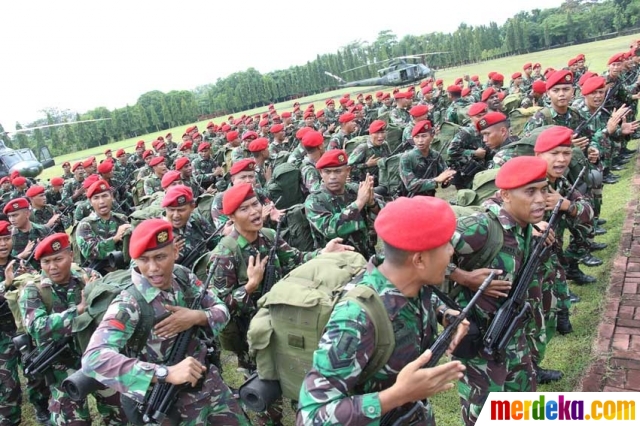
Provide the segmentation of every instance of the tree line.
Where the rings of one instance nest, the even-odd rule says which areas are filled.
[[[37,130],[8,138],[0,124],[0,134],[7,145],[17,148],[38,148],[46,144],[55,156],[81,150],[194,122],[200,117],[225,114],[263,106],[269,103],[322,92],[337,86],[338,82],[324,72],[340,76],[346,80],[364,79],[375,76],[383,61],[396,57],[432,52],[446,52],[426,57],[429,66],[435,70],[477,62],[498,56],[519,54],[546,49],[553,46],[584,43],[605,35],[613,34],[640,25],[640,0],[566,0],[560,7],[519,12],[500,26],[494,22],[476,27],[462,23],[453,33],[436,32],[422,35],[408,35],[400,39],[390,30],[381,31],[374,42],[354,41],[332,53],[317,55],[314,61],[263,74],[252,68],[234,73],[213,83],[197,87],[193,91],[149,92],[140,96],[135,105],[111,110],[101,107],[82,113],[51,109],[43,111],[47,118],[25,125],[27,127],[71,121],[105,118],[109,120]],[[347,73],[343,71],[361,67]],[[16,128],[23,128],[18,122]]]

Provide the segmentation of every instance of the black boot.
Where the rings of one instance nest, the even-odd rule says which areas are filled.
[[[594,256],[590,253],[589,253],[582,257],[581,262],[586,266],[590,267],[594,267],[602,265],[603,261],[601,259]]]
[[[594,231],[594,234],[597,235],[603,235],[607,233],[607,230],[601,227],[596,227]]]
[[[38,424],[46,426],[50,426],[51,425],[50,418],[50,413],[47,406],[42,406],[34,405],[34,409],[36,416],[36,417]]]
[[[556,318],[557,318],[557,330],[561,335],[565,335],[573,332],[572,326],[570,320],[570,315],[568,309],[564,308],[558,310]]]
[[[599,225],[604,225],[608,222],[606,221],[608,220],[600,218],[596,218],[596,224]]]
[[[534,366],[536,373],[536,380],[538,384],[546,384],[557,381],[561,380],[563,376],[563,372],[556,370],[550,370],[544,369],[534,364]]]
[[[581,271],[578,265],[578,261],[573,260],[569,264],[565,270],[566,274],[566,279],[570,280],[579,285],[582,285],[594,283],[597,281],[595,277],[585,274]]]
[[[636,153],[637,149],[631,150],[626,147],[625,147],[620,150],[620,152],[621,154],[626,155],[632,155]]]
[[[580,302],[581,300],[581,298],[577,295],[570,291],[569,292],[569,297],[572,304],[575,304]]]
[[[591,241],[589,248],[590,252],[602,250],[606,248],[607,248],[608,245],[606,243],[592,242]]]

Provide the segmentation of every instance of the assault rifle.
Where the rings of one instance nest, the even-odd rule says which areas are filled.
[[[182,260],[180,264],[190,269],[202,253],[201,252],[202,248],[206,248],[207,244],[211,241],[212,238],[219,234],[226,225],[226,222],[217,228],[210,236],[205,239],[200,241],[197,246],[192,249]]]
[[[53,372],[51,370],[52,366],[56,363],[64,352],[71,348],[69,346],[72,340],[72,336],[68,336],[60,340],[54,340],[45,346],[39,352],[38,348],[33,349],[33,344],[28,334],[22,334],[13,338],[13,342],[16,348],[20,351],[24,367],[24,375],[33,378],[44,377],[47,386],[51,386],[54,382]]]
[[[142,417],[145,423],[153,423],[162,424],[172,408],[177,399],[179,393],[186,385],[176,385],[168,383],[155,383],[152,390]],[[188,347],[198,327],[193,326],[183,331],[177,336],[166,365],[171,366],[178,364],[186,358]],[[217,262],[211,268],[199,294],[192,302],[190,309],[199,309],[206,294],[211,281],[216,270]]]
[[[549,219],[547,228],[534,244],[533,249],[517,275],[508,298],[497,311],[487,330],[483,339],[483,352],[499,362],[504,361],[505,349],[519,328],[528,322],[532,315],[532,308],[527,299],[528,288],[538,268],[539,264],[551,247],[545,244],[546,240],[550,233],[557,225],[560,214],[560,209],[563,199],[559,199],[556,204]],[[577,178],[570,192],[573,191],[578,180]],[[586,166],[581,170],[580,175],[585,170]]]
[[[283,218],[280,218],[277,225],[276,232],[273,243],[272,247],[270,249],[267,264],[265,268],[262,290],[263,295],[269,292],[275,283],[276,281],[276,263],[278,243],[280,237]]]
[[[432,353],[429,361],[425,364],[423,368],[431,368],[435,367],[448,348],[452,339],[456,332],[458,327],[469,315],[480,297],[491,283],[496,274],[493,270],[488,277],[485,279],[468,304],[457,316],[449,315],[447,317],[449,324],[438,337],[432,345],[430,349]],[[420,400],[394,409],[383,416],[380,423],[381,426],[406,426],[419,425],[424,423],[424,405]],[[441,298],[449,307],[458,308],[460,307],[447,296],[446,298]],[[440,296],[441,292],[435,292]]]

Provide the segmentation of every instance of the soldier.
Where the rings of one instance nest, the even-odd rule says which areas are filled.
[[[73,256],[70,250],[69,236],[65,233],[56,233],[42,240],[36,248],[35,257],[42,264],[41,281],[38,287],[32,283],[28,283],[21,295],[19,301],[25,327],[37,347],[42,347],[55,342],[73,338],[72,323],[77,316],[82,315],[87,308],[84,292],[85,284],[100,277],[92,270],[77,271],[72,269]],[[65,393],[61,385],[63,380],[80,368],[80,356],[69,345],[51,367],[52,371],[51,396],[49,407],[52,424],[91,425],[91,418],[86,400],[76,402]],[[99,390],[94,393],[100,415],[106,425],[121,425],[125,423],[125,415],[121,408],[119,395],[111,389]],[[50,293],[50,307],[41,294],[46,291]]]
[[[385,367],[363,383],[362,372],[373,357],[376,346],[372,319],[359,304],[349,300],[338,303],[334,309],[313,357],[312,369],[306,375],[300,393],[297,424],[331,425],[338,424],[379,424],[382,416],[394,409],[429,397],[452,388],[451,380],[462,379],[464,367],[457,360],[432,368],[421,368],[430,360],[431,352],[427,350],[436,339],[437,319],[446,326],[445,315],[458,313],[448,309],[432,292],[430,286],[440,285],[452,251],[449,239],[455,230],[456,220],[451,208],[445,201],[435,198],[416,197],[412,199],[402,198],[395,200],[382,209],[374,225],[384,245],[384,260],[375,258],[369,263],[367,271],[357,284],[370,287],[378,294],[387,310],[394,332],[396,345]],[[427,400],[421,416],[420,425],[436,425],[431,406]],[[459,328],[451,344],[451,350],[466,332],[468,323],[464,322]]]
[[[130,212],[133,201],[128,199],[132,196],[127,190],[127,186],[118,178],[114,176],[114,164],[110,161],[105,161],[98,165],[97,171],[101,179],[108,183],[113,190],[114,199],[119,210]]]
[[[227,143],[217,151],[214,159],[215,163],[223,169],[222,174],[227,173],[231,167],[233,163],[231,158],[231,154],[233,150],[241,144],[238,132],[233,130],[227,132],[225,136]],[[194,171],[196,172],[199,170],[196,166],[196,160],[199,162],[203,160],[194,159]],[[211,167],[211,171],[208,173],[213,173],[214,167]]]
[[[530,91],[532,87],[533,81],[532,73],[533,71],[532,63],[528,62],[523,65],[522,86],[523,91],[526,93]]]
[[[497,93],[500,93],[506,91],[503,89],[504,81],[504,76],[500,73],[496,72],[491,76],[490,80],[491,84],[490,87],[493,87]]]
[[[481,101],[487,104],[489,111],[499,112],[503,110],[501,100],[499,94],[493,87],[489,87],[482,92]]]
[[[21,176],[16,176],[18,177],[13,178],[11,182],[13,189],[10,194],[10,199],[13,199],[23,197],[26,195],[27,185],[27,181],[25,177]]]
[[[84,168],[80,162],[75,162],[71,169],[74,175],[73,179],[66,180],[62,194],[63,203],[67,205],[72,205],[86,198],[85,195],[85,190],[82,186],[82,183],[86,175]]]
[[[256,176],[258,183],[261,187],[266,188],[267,182],[271,179],[272,167],[268,162],[270,156],[268,139],[264,138],[258,138],[251,142],[248,148],[252,155],[252,156],[256,163],[255,172],[256,170]]]
[[[55,232],[64,232],[65,228],[61,220],[61,215],[57,210],[57,209],[47,203],[45,192],[45,188],[39,185],[34,185],[27,190],[26,194],[31,204],[31,208],[30,221],[36,224],[45,226],[50,229],[54,229]]]
[[[449,169],[439,153],[435,152],[430,149],[430,145],[434,137],[434,130],[431,123],[427,120],[418,123],[413,127],[412,136],[415,145],[414,149],[403,153],[400,159],[399,172],[401,178],[405,189],[411,196],[418,195],[434,196],[439,185],[445,188],[449,186],[453,177],[456,173],[455,170]]]
[[[144,167],[145,163],[145,158],[143,155],[145,152],[145,143],[143,140],[139,140],[136,144],[135,151],[135,153],[132,158],[132,162],[135,164],[136,168]]]
[[[201,195],[202,191],[200,186],[193,176],[193,168],[191,162],[188,157],[180,157],[174,162],[175,171],[179,172],[181,183],[191,188],[194,196],[196,198]]]
[[[428,106],[423,104],[424,105],[417,105],[412,107],[409,111],[412,121],[412,125],[404,127],[402,134],[402,142],[404,145],[403,151],[409,149],[413,147],[413,142],[411,136],[411,132],[415,124],[421,121],[428,120],[433,123],[432,119],[431,121],[432,115]]]
[[[171,132],[170,132],[165,135],[165,143],[167,144],[167,148],[169,152],[169,153],[173,153],[177,148],[177,144],[174,140],[173,142],[173,137]]]
[[[157,317],[165,317],[154,327],[141,351],[133,358],[123,355],[141,315],[137,297],[133,296],[131,290],[125,290],[113,300],[91,340],[82,360],[83,372],[137,403],[144,403],[152,385],[156,383],[168,383],[178,386],[189,384],[178,395],[174,407],[182,425],[197,426],[210,424],[243,425],[250,424],[230,390],[224,383],[217,368],[207,362],[207,345],[196,333],[190,343],[189,356],[177,364],[169,366],[164,365],[180,332],[195,326],[205,327],[209,334],[217,335],[229,319],[228,310],[212,290],[207,291],[200,308],[192,309],[187,303],[188,298],[200,293],[202,284],[193,274],[189,274],[188,281],[184,283],[176,278],[174,271],[174,260],[178,254],[170,224],[162,219],[151,219],[141,223],[133,232],[130,252],[137,265],[131,272],[131,280],[136,289],[149,303]],[[203,384],[195,388],[199,380]]]
[[[270,128],[270,132],[272,137],[272,141],[270,145],[270,151],[272,155],[276,155],[284,151],[290,151],[291,147],[289,141],[286,137],[284,126],[281,124],[275,124]]]
[[[148,164],[155,158],[153,150],[145,150],[142,156],[144,165],[139,168],[136,176],[135,181],[143,181],[147,177],[153,175],[153,168]]]
[[[413,97],[413,93],[408,91],[406,92],[399,92],[394,95],[394,99],[396,100],[396,107],[391,110],[389,114],[389,122],[396,126],[401,128],[405,128],[411,126],[411,117],[407,109],[411,107]]]
[[[0,190],[2,205],[3,207],[10,199],[11,201],[10,194],[11,196],[12,187],[10,178],[7,176],[5,176],[0,179]]]
[[[374,180],[374,186],[378,186],[378,160],[391,156],[391,150],[386,141],[386,123],[381,120],[374,120],[368,128],[369,137],[366,143],[362,143],[357,146],[349,157],[348,165],[351,167],[351,175],[352,181],[357,182],[364,181],[367,175],[373,176]]]
[[[334,133],[329,142],[327,150],[332,150],[334,149],[341,150],[345,149],[346,141],[352,138],[355,134],[357,128],[357,124],[355,120],[355,116],[352,112],[348,112],[343,114],[339,118],[340,128],[338,132]]]
[[[517,72],[512,74],[511,79],[512,77],[512,82],[509,89],[509,94],[516,94],[525,93],[525,90],[523,86],[523,79],[522,74],[521,72]]]
[[[67,161],[62,164],[63,174],[63,176],[62,176],[65,180],[73,178],[73,173],[71,169],[71,164]]]
[[[391,95],[387,92],[382,95],[381,99],[382,105],[378,110],[378,117],[384,116],[388,116],[388,113],[391,111],[392,107],[392,102]]]
[[[149,162],[149,166],[153,169],[153,174],[145,178],[144,183],[144,196],[150,196],[154,193],[161,190],[161,180],[164,175],[167,171],[167,166],[166,161],[164,157],[155,157]]]
[[[101,270],[107,270],[108,264],[108,257],[110,253],[123,250],[122,242],[125,234],[131,226],[124,215],[112,212],[113,198],[110,187],[106,182],[98,180],[87,189],[87,195],[94,212],[79,222],[77,226],[75,238],[81,253],[83,263],[97,265],[92,269]]]
[[[231,159],[232,163],[234,163],[244,158],[251,158],[251,153],[248,148],[250,141],[245,135],[243,135],[241,144],[232,151],[231,155]]]
[[[375,254],[376,237],[373,228],[373,222],[382,205],[382,201],[373,192],[373,177],[367,174],[360,184],[347,182],[351,169],[348,165],[348,155],[342,150],[331,150],[323,154],[316,164],[316,168],[320,171],[323,182],[318,191],[312,192],[305,201],[305,209],[315,238],[322,245],[338,237],[343,239],[349,244],[355,247],[355,250],[367,258]]]
[[[334,124],[338,122],[338,119],[339,115],[336,110],[335,107],[335,101],[332,99],[327,99],[325,102],[326,107],[324,110],[324,115],[329,124]]]
[[[486,169],[490,154],[486,148],[476,125],[488,112],[488,105],[482,102],[478,102],[471,105],[468,112],[470,120],[470,125],[458,129],[447,149],[447,153],[449,157],[449,164],[452,169],[456,171],[452,182],[457,189],[471,188],[473,177],[480,171]]]
[[[546,90],[546,85],[544,81],[540,80],[537,80],[532,83],[530,88],[528,91],[526,96],[522,99],[520,107],[523,108],[529,108],[533,106],[545,107],[544,97]]]
[[[484,144],[490,151],[487,166],[489,168],[500,168],[504,163],[520,154],[516,147],[511,145],[511,143],[517,141],[517,137],[511,135],[509,122],[507,116],[500,112],[489,112],[480,120],[476,124],[476,128],[481,135]]]
[[[466,99],[461,97],[461,92],[462,90],[459,85],[450,85],[447,89],[448,98],[451,102],[446,111],[444,118],[445,121],[448,121],[459,125],[463,125],[461,116],[459,116],[459,110],[469,105],[469,103]]]
[[[126,153],[124,149],[118,149],[116,152],[116,161],[114,165],[115,172],[123,182],[129,182],[133,180],[136,169],[135,164],[128,159]]]
[[[546,79],[542,73],[541,74],[542,69],[540,63],[536,63],[533,65],[533,69],[532,80],[535,81],[540,80],[545,81]]]
[[[307,195],[313,191],[319,190],[322,179],[318,170],[315,165],[325,152],[324,145],[324,137],[320,132],[312,131],[308,131],[302,136],[300,145],[306,154],[302,161],[300,167],[302,191]]]
[[[18,198],[10,201],[6,204],[3,210],[13,228],[12,234],[13,242],[12,256],[16,257],[22,260],[31,259],[30,266],[39,270],[39,266],[31,254],[37,242],[48,235],[50,231],[46,226],[33,223],[29,220],[30,216],[30,204],[26,198]]]
[[[509,160],[498,172],[495,183],[500,190],[501,206],[493,203],[487,207],[500,223],[504,237],[503,247],[495,258],[484,268],[466,271],[454,264],[449,267],[448,277],[462,287],[456,299],[459,305],[464,308],[475,291],[492,270],[498,273],[500,278],[493,280],[476,305],[471,320],[480,330],[486,330],[497,311],[507,298],[515,275],[525,261],[530,250],[533,226],[544,219],[548,191],[546,179],[547,162],[539,158],[524,156]],[[464,351],[458,351],[456,356],[466,367],[466,371],[458,386],[462,407],[462,416],[466,426],[474,425],[490,392],[536,392],[535,372],[532,363],[529,347],[524,330],[519,329],[507,345],[504,361],[495,359],[473,344],[467,345]],[[458,226],[451,241],[458,260],[485,248],[488,241],[488,230],[490,217],[488,212],[458,219]],[[540,297],[540,284],[534,280],[529,286],[529,299],[534,295]]]
[[[46,199],[47,204],[53,205],[63,209],[62,191],[64,184],[64,179],[60,177],[53,177],[50,181],[50,186],[46,189],[45,193]]]
[[[97,172],[97,164],[96,160],[94,156],[90,156],[90,157],[85,160],[84,160],[82,164],[85,170],[86,175],[88,176]]]
[[[184,263],[185,259],[195,248],[206,240],[215,232],[210,223],[197,212],[195,200],[192,192],[190,188],[183,185],[176,184],[167,189],[161,204],[165,211],[165,216],[167,220],[172,226],[175,238],[174,242],[179,253],[176,263],[184,266],[190,269],[193,265],[199,256],[193,258],[193,262],[189,264]],[[213,249],[219,241],[219,238],[210,238],[206,245],[200,247],[199,254],[203,254]]]
[[[224,175],[224,171],[216,159],[213,158],[211,154],[211,145],[207,142],[201,142],[198,147],[198,156],[193,161],[193,171],[195,179],[200,188],[207,188],[210,186],[215,184],[216,180]],[[239,140],[236,136],[235,141]]]
[[[115,161],[112,150],[109,148],[107,148],[104,152],[105,158],[106,159],[102,161],[108,161],[114,163]]]

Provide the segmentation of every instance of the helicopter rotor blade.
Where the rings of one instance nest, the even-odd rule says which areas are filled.
[[[324,75],[325,74],[335,79],[339,82],[341,83],[345,83],[345,80],[340,77],[333,74],[327,71],[324,71]]]
[[[89,122],[95,122],[100,121],[111,120],[111,118],[100,118],[98,119],[82,120],[80,121],[68,122],[49,124],[40,126],[18,129],[11,131],[6,131],[7,134],[12,133],[12,134],[21,133],[34,130],[52,127],[56,127],[68,125],[84,123]]]

